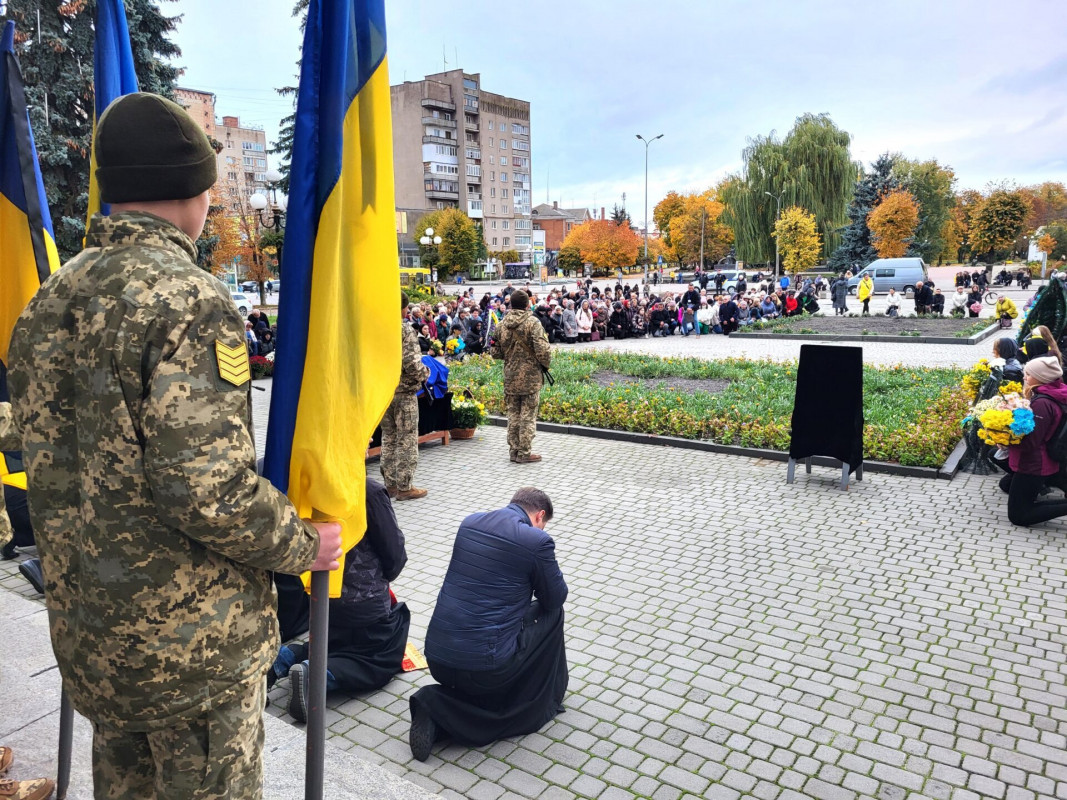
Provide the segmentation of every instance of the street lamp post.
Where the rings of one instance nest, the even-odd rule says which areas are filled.
[[[427,246],[433,245],[438,246],[442,243],[442,239],[439,235],[435,235],[435,230],[431,227],[425,228],[424,235],[419,240],[420,244]]]
[[[255,213],[256,221],[259,228],[267,230],[284,231],[286,220],[287,198],[283,195],[279,198],[277,191],[277,184],[283,177],[281,173],[276,170],[268,170],[265,176],[270,188],[270,197],[258,192],[252,194],[248,199],[249,205]],[[280,278],[280,268],[282,257],[282,247],[279,243],[277,252],[278,274]],[[257,256],[258,243],[253,252],[254,260]],[[269,216],[264,214],[269,210]]]
[[[646,150],[645,159],[645,179],[644,212],[644,264],[645,268],[644,273],[645,281],[647,284],[648,276],[648,202],[648,151],[651,143],[663,137],[664,133],[650,139],[647,139],[640,134],[636,134],[636,138],[644,142]]]
[[[779,278],[780,265],[779,262],[779,244],[778,237],[776,234],[775,239],[775,246],[776,250],[775,257],[775,281]],[[780,217],[780,203],[781,195],[776,195],[765,191],[766,195],[776,199],[776,224]]]

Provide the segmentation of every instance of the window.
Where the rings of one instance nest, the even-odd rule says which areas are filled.
[[[501,175],[501,182],[508,182],[508,173],[506,172],[502,172]]]
[[[435,163],[433,165],[433,172],[439,174],[443,174],[458,175],[458,165],[451,165]]]
[[[250,157],[243,157],[243,166],[254,166],[254,159]]]
[[[469,159],[480,160],[481,156],[480,150],[473,148],[468,147],[466,150],[466,157]]]
[[[501,195],[502,199],[507,199],[509,195],[508,193],[508,189],[505,187],[506,188],[502,188],[502,190]]]
[[[525,219],[519,219],[515,221],[514,226],[516,230],[531,230],[532,225],[531,220]]]
[[[497,229],[497,220],[494,219],[490,221],[490,226],[493,230]]]
[[[488,123],[488,130],[493,132],[494,128],[494,124],[492,120],[491,119]]]
[[[875,274],[875,278],[890,278],[895,276],[895,268],[893,269],[876,269]]]
[[[507,166],[508,164],[508,157],[506,156],[501,156],[500,159],[500,165],[503,166]]]
[[[508,204],[503,204],[502,207],[502,214],[507,215],[509,214],[509,208]]]
[[[493,237],[492,240],[492,244],[493,246],[497,246],[498,242],[497,237]]]
[[[478,108],[478,101],[477,97],[470,95],[464,94],[464,103],[465,107],[470,109],[477,110]]]
[[[530,164],[530,159],[527,157],[517,157],[513,156],[512,161],[513,165],[524,168],[529,168]]]
[[[496,188],[494,187],[490,187],[490,197],[495,199],[496,195]]]
[[[226,145],[227,149],[231,149],[233,148],[233,144],[232,140],[228,139],[227,140]]]
[[[466,164],[466,175],[474,177],[475,176],[480,177],[481,173],[481,166],[472,164]]]
[[[510,226],[509,220],[506,219],[502,221],[502,227],[504,230],[508,230]]]
[[[489,157],[489,161],[490,165],[494,165],[495,164],[495,160],[494,156],[490,155]]]
[[[262,169],[266,168],[266,159],[257,158],[254,165]]]
[[[503,246],[506,247],[510,246],[510,237],[503,237]]]
[[[525,151],[529,151],[530,147],[529,143],[517,140],[512,140],[512,148],[516,150]]]
[[[230,180],[236,181],[238,176],[237,177],[237,172],[231,171],[227,173],[229,181]]]
[[[531,236],[515,236],[515,242],[516,246],[524,245],[529,246],[531,242]]]
[[[492,170],[490,172],[490,180],[495,182],[496,178],[496,172]]]
[[[507,149],[507,139],[502,138],[499,140],[500,148],[501,149]]]
[[[435,145],[435,150],[436,154],[440,155],[457,156],[457,147],[453,146],[437,144],[439,145]]]
[[[489,144],[490,148],[495,146],[495,141],[493,137],[489,137]]]
[[[512,133],[516,134],[525,135],[529,134],[529,127],[516,123],[512,123],[511,127]]]
[[[496,204],[491,204],[491,213],[495,214],[497,209]]]
[[[475,80],[468,78],[464,78],[463,83],[464,88],[476,91],[478,90],[478,84]]]

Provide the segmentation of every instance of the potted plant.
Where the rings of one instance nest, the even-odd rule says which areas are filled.
[[[485,421],[487,414],[484,405],[472,397],[458,397],[454,396],[452,402],[453,425],[450,434],[453,439],[469,439],[473,438],[476,428]]]
[[[274,365],[273,352],[266,357],[260,356],[251,356],[249,360],[251,376],[253,380],[266,377],[272,377]]]

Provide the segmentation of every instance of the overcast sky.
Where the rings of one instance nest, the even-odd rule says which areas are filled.
[[[853,136],[852,157],[868,162],[888,149],[916,159],[936,158],[955,169],[959,188],[983,188],[988,181],[1067,181],[1067,50],[1064,46],[1065,0],[881,0],[878,4],[848,0],[680,0],[593,2],[589,0],[513,2],[387,0],[390,81],[416,80],[445,66],[481,73],[483,89],[532,102],[533,201],[559,200],[566,207],[608,207],[625,199],[636,224],[643,218],[644,147],[634,136],[665,134],[649,151],[649,208],[669,190],[701,189],[739,168],[748,137],[776,131],[783,136],[802,112],[826,112]],[[215,92],[219,114],[238,114],[243,122],[264,126],[270,142],[290,104],[272,89],[294,82],[301,37],[288,0],[176,0],[163,10],[184,15],[174,38],[182,49],[183,85]]]

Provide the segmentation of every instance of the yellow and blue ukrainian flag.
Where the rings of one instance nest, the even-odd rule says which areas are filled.
[[[8,20],[0,42],[0,174],[0,375],[6,368],[11,334],[18,316],[46,278],[60,266],[49,210],[29,119],[23,83],[14,48],[15,23]]]
[[[94,106],[93,137],[91,147],[89,197],[87,223],[95,213],[109,214],[108,205],[101,202],[96,177],[95,131],[98,120],[111,102],[123,95],[138,92],[138,86],[123,0],[98,0],[94,20]]]
[[[312,0],[308,10],[297,104],[286,231],[281,268],[285,289],[280,298],[279,327],[264,471],[275,486],[287,493],[302,517],[340,520],[345,552],[362,538],[365,528],[365,455],[370,439],[392,399],[400,375],[399,271],[395,230],[390,91],[387,68],[384,0]],[[330,596],[340,596],[341,570],[330,574]]]

